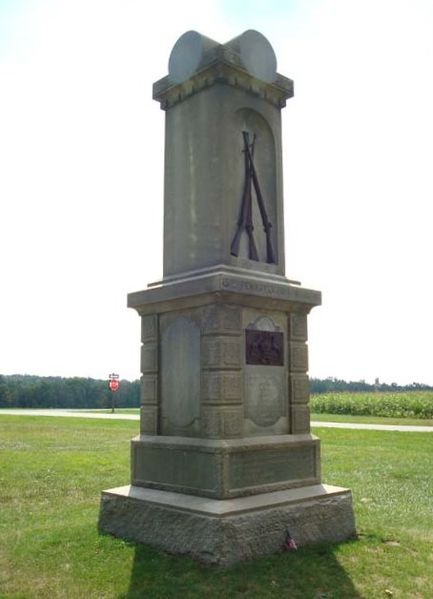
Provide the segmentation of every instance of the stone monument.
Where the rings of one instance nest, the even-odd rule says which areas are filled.
[[[180,37],[170,54],[169,75],[154,84],[153,95],[166,113],[163,280],[128,296],[128,305],[141,316],[141,401],[140,434],[131,441],[131,484],[102,492],[99,526],[103,531],[207,562],[225,565],[282,549],[289,533],[298,544],[346,540],[356,532],[350,490],[321,484],[319,439],[310,433],[307,329],[307,314],[321,302],[321,294],[285,277],[281,127],[281,110],[293,93],[293,82],[277,73],[275,53],[264,35],[251,30],[222,45],[191,30]]]

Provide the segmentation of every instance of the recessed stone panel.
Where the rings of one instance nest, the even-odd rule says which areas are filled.
[[[241,364],[241,343],[240,338],[224,336],[225,337],[217,336],[219,337],[210,336],[202,338],[202,368],[240,368]]]
[[[147,343],[141,346],[141,373],[158,372],[158,347],[156,343]]]
[[[284,371],[277,368],[272,368],[270,372],[269,367],[252,367],[247,369],[246,380],[245,416],[253,421],[257,426],[266,427],[273,425],[283,416],[288,413],[285,406],[287,397],[285,390],[284,377]]]
[[[268,449],[259,451],[251,451],[235,453],[231,456],[229,485],[230,489],[256,487],[259,480],[261,485],[271,485],[283,481],[292,481],[306,479],[314,479],[316,475],[316,450],[314,445],[301,445],[296,447]]]
[[[173,319],[167,327],[162,326],[161,337],[161,398],[162,434],[174,434],[182,429],[182,434],[188,434],[187,427],[192,425],[200,417],[200,328],[194,321],[183,315]]]
[[[200,490],[206,494],[217,496],[220,491],[218,487],[222,484],[219,478],[218,465],[212,453],[188,451],[169,446],[152,448],[143,446],[139,444],[133,444],[133,467],[132,478],[133,484],[189,492],[193,494]]]

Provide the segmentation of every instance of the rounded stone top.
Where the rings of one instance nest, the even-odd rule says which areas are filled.
[[[170,79],[177,84],[187,80],[196,72],[203,58],[204,53],[212,47],[220,45],[218,42],[206,37],[195,31],[191,30],[183,34],[176,42],[170,54],[168,69]]]
[[[239,36],[228,42],[225,45],[234,49],[239,53],[242,63],[250,75],[265,82],[270,83],[275,80],[277,72],[277,62],[275,53],[270,43],[264,35],[257,31],[253,30],[247,30]]]
[[[175,84],[180,84],[192,77],[200,68],[215,59],[216,53],[211,51],[218,46],[230,50],[231,54],[222,55],[224,59],[236,65],[242,66],[250,75],[266,83],[274,83],[277,73],[277,62],[273,48],[265,36],[257,31],[253,30],[248,30],[223,45],[195,31],[191,30],[183,34],[176,42],[170,54],[168,69],[171,82]]]

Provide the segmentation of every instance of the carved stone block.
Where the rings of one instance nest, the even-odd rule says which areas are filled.
[[[145,434],[156,435],[158,432],[158,408],[155,406],[142,406],[140,409],[140,433]]]
[[[291,407],[290,411],[291,425],[291,430],[292,434],[301,434],[310,432],[310,414],[308,406],[304,405],[297,405]]]
[[[235,337],[215,337],[203,337],[202,342],[202,368],[240,368],[241,364],[241,341]]]
[[[207,437],[214,438],[232,438],[242,436],[242,424],[243,416],[241,408],[228,409],[226,408],[222,409],[217,407],[203,407],[201,416],[202,430],[202,434]]]
[[[309,400],[309,379],[307,375],[303,374],[291,374],[289,378],[290,390],[290,400],[292,404],[307,404]]]
[[[156,343],[147,343],[141,346],[141,373],[154,372],[158,372],[158,348]]]
[[[292,372],[308,372],[308,347],[305,343],[291,342],[289,345],[289,370]]]
[[[308,338],[307,323],[307,315],[295,313],[291,313],[289,316],[289,338],[293,341],[306,342]]]
[[[241,402],[241,381],[240,374],[236,372],[225,372],[218,371],[216,372],[206,372],[202,373],[202,402],[234,403]]]
[[[158,401],[158,375],[142,375],[140,382],[140,396],[141,404],[156,404]]]
[[[157,315],[150,315],[148,316],[143,316],[141,319],[141,340],[143,344],[150,341],[157,341],[158,333],[158,319]]]

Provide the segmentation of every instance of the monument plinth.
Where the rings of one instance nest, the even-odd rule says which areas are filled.
[[[307,314],[322,301],[320,292],[306,289],[285,277],[282,179],[281,109],[293,94],[293,82],[276,73],[276,59],[270,43],[259,32],[249,31],[223,45],[192,31],[185,33],[176,43],[170,56],[168,76],[154,84],[154,96],[166,113],[163,280],[128,296],[128,304],[141,316],[141,404],[140,435],[131,441],[131,485],[102,492],[100,529],[211,563],[226,564],[276,551],[283,546],[288,529],[298,544],[344,540],[355,533],[350,490],[320,484],[320,441],[310,433],[307,328]]]

